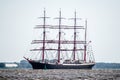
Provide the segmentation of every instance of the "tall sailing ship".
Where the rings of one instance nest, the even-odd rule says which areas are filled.
[[[34,28],[36,29],[40,29],[42,33],[42,36],[39,38],[41,39],[33,40],[31,44],[40,46],[37,48],[36,48],[29,50],[38,54],[36,56],[37,58],[38,59],[34,58],[23,57],[32,65],[33,69],[92,69],[92,68],[95,64],[95,62],[93,54],[90,45],[89,47],[89,43],[92,41],[87,41],[87,20],[83,20],[85,25],[77,25],[77,21],[78,19],[82,20],[83,19],[76,17],[76,10],[74,13],[74,18],[70,18],[74,21],[73,26],[69,25],[62,25],[62,19],[64,19],[61,15],[61,9],[59,12],[59,17],[55,18],[58,19],[58,25],[47,25],[46,23],[46,19],[50,17],[46,17],[46,12],[44,9],[44,15],[43,17],[39,17],[43,19],[43,23],[42,25],[38,25]],[[55,39],[54,36],[56,33],[57,37]],[[68,37],[72,36],[71,37],[71,38]],[[49,35],[48,33],[49,30]],[[65,36],[66,38],[63,37]],[[34,56],[34,53],[33,54]]]

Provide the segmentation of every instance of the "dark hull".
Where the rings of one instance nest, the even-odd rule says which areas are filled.
[[[92,68],[94,65],[94,63],[90,64],[89,63],[87,64],[88,63],[82,64],[76,64],[78,65],[72,64],[50,64],[37,62],[33,61],[29,61],[30,64],[32,65],[33,69],[92,69]]]

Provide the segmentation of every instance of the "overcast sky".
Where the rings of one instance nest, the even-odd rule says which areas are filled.
[[[53,18],[54,17],[58,16],[59,9],[61,8],[62,14],[65,17],[73,17],[75,9],[77,12],[77,16],[83,18],[87,18],[88,20],[88,40],[92,41],[93,50],[96,61],[97,62],[115,62],[120,63],[120,0],[0,0],[0,61],[4,62],[13,61],[19,61],[23,59],[23,56],[27,53],[31,53],[29,52],[30,46],[30,44],[34,36],[33,28],[38,22],[38,17],[42,15],[43,13],[44,8],[46,8],[47,14],[49,16]]]

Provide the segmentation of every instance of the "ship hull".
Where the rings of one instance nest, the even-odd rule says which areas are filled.
[[[33,61],[30,61],[28,62],[32,65],[33,69],[92,69],[92,68],[95,64],[94,63],[90,63],[78,64],[54,64],[42,63]]]

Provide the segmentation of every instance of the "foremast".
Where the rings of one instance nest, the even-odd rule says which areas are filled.
[[[44,58],[45,50],[45,44],[46,38],[45,40],[46,34],[46,26],[49,26],[47,25],[46,24],[46,19],[50,17],[46,17],[46,12],[44,8],[44,12],[43,15],[45,16],[41,17],[38,17],[43,19],[43,25],[37,25],[41,27],[35,27],[38,28],[43,28],[43,41],[42,44],[43,42],[42,53],[42,62],[44,62]]]

